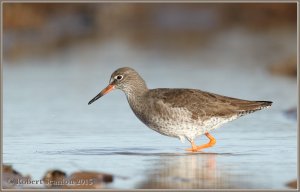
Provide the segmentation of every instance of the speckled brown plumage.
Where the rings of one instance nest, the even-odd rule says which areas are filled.
[[[230,117],[236,115],[243,115],[249,113],[254,112],[263,108],[271,105],[271,102],[263,101],[251,101],[228,97],[215,94],[199,90],[191,89],[168,89],[152,89],[147,93],[147,97],[151,98],[155,100],[161,100],[165,103],[169,104],[171,108],[172,107],[186,108],[188,110],[192,113],[192,118],[196,120],[198,119],[207,120],[213,116],[222,117]]]
[[[169,89],[165,88],[155,89],[148,89],[145,82],[139,74],[135,70],[125,67],[117,70],[111,75],[110,84],[94,98],[88,103],[90,104],[105,94],[114,89],[121,89],[125,94],[129,104],[136,116],[146,125],[150,128],[164,135],[173,137],[177,137],[182,141],[186,138],[191,142],[193,147],[192,151],[196,151],[200,148],[194,145],[194,138],[205,133],[211,142],[204,147],[215,145],[215,140],[208,132],[226,123],[246,114],[271,106],[272,102],[268,101],[251,101],[228,97],[199,90],[193,89]]]

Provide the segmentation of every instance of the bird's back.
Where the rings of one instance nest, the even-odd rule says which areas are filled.
[[[188,110],[192,114],[191,118],[196,120],[200,119],[203,121],[213,117],[229,118],[233,116],[240,116],[262,109],[270,106],[273,103],[269,101],[251,101],[234,98],[211,93],[199,90],[193,89],[172,89],[162,88],[160,89],[153,89],[148,91],[147,96],[149,100],[152,100],[152,103],[162,102],[163,103],[171,108],[182,108]]]

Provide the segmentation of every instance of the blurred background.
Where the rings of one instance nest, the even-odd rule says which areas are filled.
[[[117,179],[110,185],[100,187],[117,188],[256,188],[262,189],[287,188],[287,183],[296,178],[297,77],[297,3],[3,3],[3,103],[4,163],[13,165],[18,171],[31,175],[35,179],[41,178],[46,171],[53,168],[65,170],[67,174],[77,170],[105,171],[114,175],[121,175],[129,179]],[[131,111],[124,96],[116,91],[89,106],[86,103],[107,85],[111,73],[118,68],[124,66],[132,67],[142,74],[150,88],[163,87],[183,87],[200,89],[224,95],[252,100],[270,100],[274,102],[272,108],[233,122],[225,128],[212,132],[219,144],[203,156],[184,155],[184,150],[189,144],[182,144],[175,139],[165,137],[151,131],[138,121]]]
[[[297,11],[296,3],[218,3],[207,4],[203,3],[171,4],[172,3],[149,4],[95,3],[65,3],[4,3],[3,7],[4,55],[6,59],[13,59],[21,57],[25,55],[37,56],[68,47],[79,43],[83,41],[88,41],[92,42],[96,40],[107,41],[114,38],[124,38],[131,44],[144,48],[160,49],[166,51],[176,51],[183,54],[208,45],[219,35],[235,27],[241,28],[249,33],[259,34],[262,33],[267,33],[272,36],[278,35],[278,38],[286,39],[286,30],[295,35],[296,31]],[[279,30],[283,34],[274,34]]]

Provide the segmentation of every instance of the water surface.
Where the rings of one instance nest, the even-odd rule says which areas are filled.
[[[107,187],[112,188],[252,188],[266,189],[286,188],[285,183],[296,178],[296,121],[286,118],[282,112],[297,104],[296,79],[271,76],[266,69],[265,62],[274,60],[274,56],[263,59],[244,54],[246,48],[239,44],[234,44],[235,54],[227,52],[217,57],[212,56],[222,49],[217,47],[208,48],[212,52],[209,58],[208,51],[194,55],[179,56],[138,49],[130,46],[125,42],[117,40],[113,42],[83,45],[69,49],[44,57],[30,58],[14,62],[4,62],[4,101],[3,127],[4,139],[4,163],[12,164],[14,168],[24,174],[30,174],[33,179],[40,179],[48,169],[59,169],[70,173],[80,170],[93,170],[115,174],[116,180]],[[274,102],[272,108],[253,113],[225,125],[211,133],[217,140],[217,145],[198,153],[186,153],[184,149],[190,147],[188,142],[183,144],[177,139],[166,137],[150,130],[135,117],[127,103],[125,95],[120,91],[114,91],[91,105],[87,105],[88,101],[107,85],[111,73],[120,66],[131,66],[141,73],[150,88],[163,87],[176,87],[195,88],[235,97],[252,100],[270,100]],[[239,38],[235,35],[228,37],[228,41],[218,40],[230,47],[230,38]],[[195,141],[199,144],[206,143],[207,139],[203,136]],[[241,41],[246,38],[241,36]]]

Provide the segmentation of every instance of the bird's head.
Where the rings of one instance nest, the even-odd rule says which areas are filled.
[[[115,89],[119,89],[123,91],[124,91],[127,96],[134,92],[137,93],[139,89],[140,90],[147,89],[146,85],[144,81],[141,77],[134,69],[128,67],[124,67],[118,69],[112,73],[109,83],[109,85],[105,88],[87,104],[91,104],[98,99],[104,95],[110,92]]]

